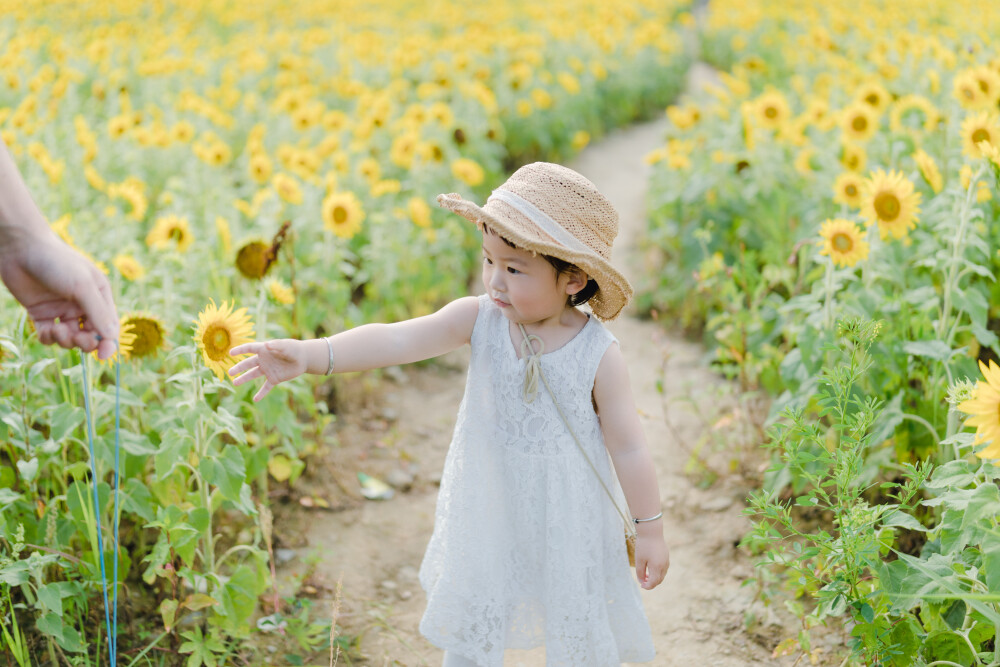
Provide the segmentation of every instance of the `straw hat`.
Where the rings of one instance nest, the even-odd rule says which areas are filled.
[[[561,259],[577,266],[599,285],[599,290],[588,302],[595,315],[603,320],[613,320],[631,299],[633,292],[628,280],[610,264],[611,245],[618,232],[618,215],[613,206],[590,181],[575,171],[556,164],[537,162],[520,168],[490,196],[483,208],[455,193],[438,195],[437,200],[440,205],[474,222],[480,230],[486,224],[498,234],[521,248]]]

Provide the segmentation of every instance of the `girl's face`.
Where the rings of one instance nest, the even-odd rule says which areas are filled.
[[[511,248],[499,235],[483,232],[483,283],[487,292],[509,320],[526,324],[561,315],[567,304],[568,296],[577,292],[586,285],[586,276],[578,271],[563,273],[557,277],[555,268],[541,256],[520,248]]]

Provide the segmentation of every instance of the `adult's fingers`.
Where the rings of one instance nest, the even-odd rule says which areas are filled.
[[[275,386],[266,380],[264,384],[254,397],[253,400],[255,402],[262,400],[271,390]]]
[[[230,356],[237,356],[245,354],[256,354],[264,348],[264,343],[256,342],[249,342],[232,348],[229,352]]]
[[[259,366],[259,358],[255,353],[255,355],[238,362],[231,367],[228,372],[230,376],[234,377],[247,370]],[[236,350],[245,346],[240,346],[231,350],[230,351],[231,356],[236,356]]]
[[[111,293],[111,288],[106,276],[94,267],[89,272],[91,280],[83,282],[76,293],[76,299],[85,316],[103,338],[114,341],[118,340],[120,328],[119,321]]]

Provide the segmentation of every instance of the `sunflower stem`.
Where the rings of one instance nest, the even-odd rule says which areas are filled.
[[[937,323],[937,337],[951,347],[952,339],[942,340],[948,329],[952,306],[952,294],[956,286],[960,258],[965,246],[965,234],[969,222],[973,197],[979,180],[987,166],[983,163],[970,181],[961,213],[957,235],[953,236],[952,252],[948,267],[947,275],[944,283],[941,313]]]
[[[832,306],[833,296],[833,274],[834,266],[831,258],[827,263],[826,269],[824,314],[825,328],[829,331],[833,326],[833,310]]]

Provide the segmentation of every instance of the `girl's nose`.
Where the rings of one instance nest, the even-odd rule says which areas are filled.
[[[501,272],[493,270],[490,274],[488,282],[490,288],[499,291],[503,291],[503,281]]]

